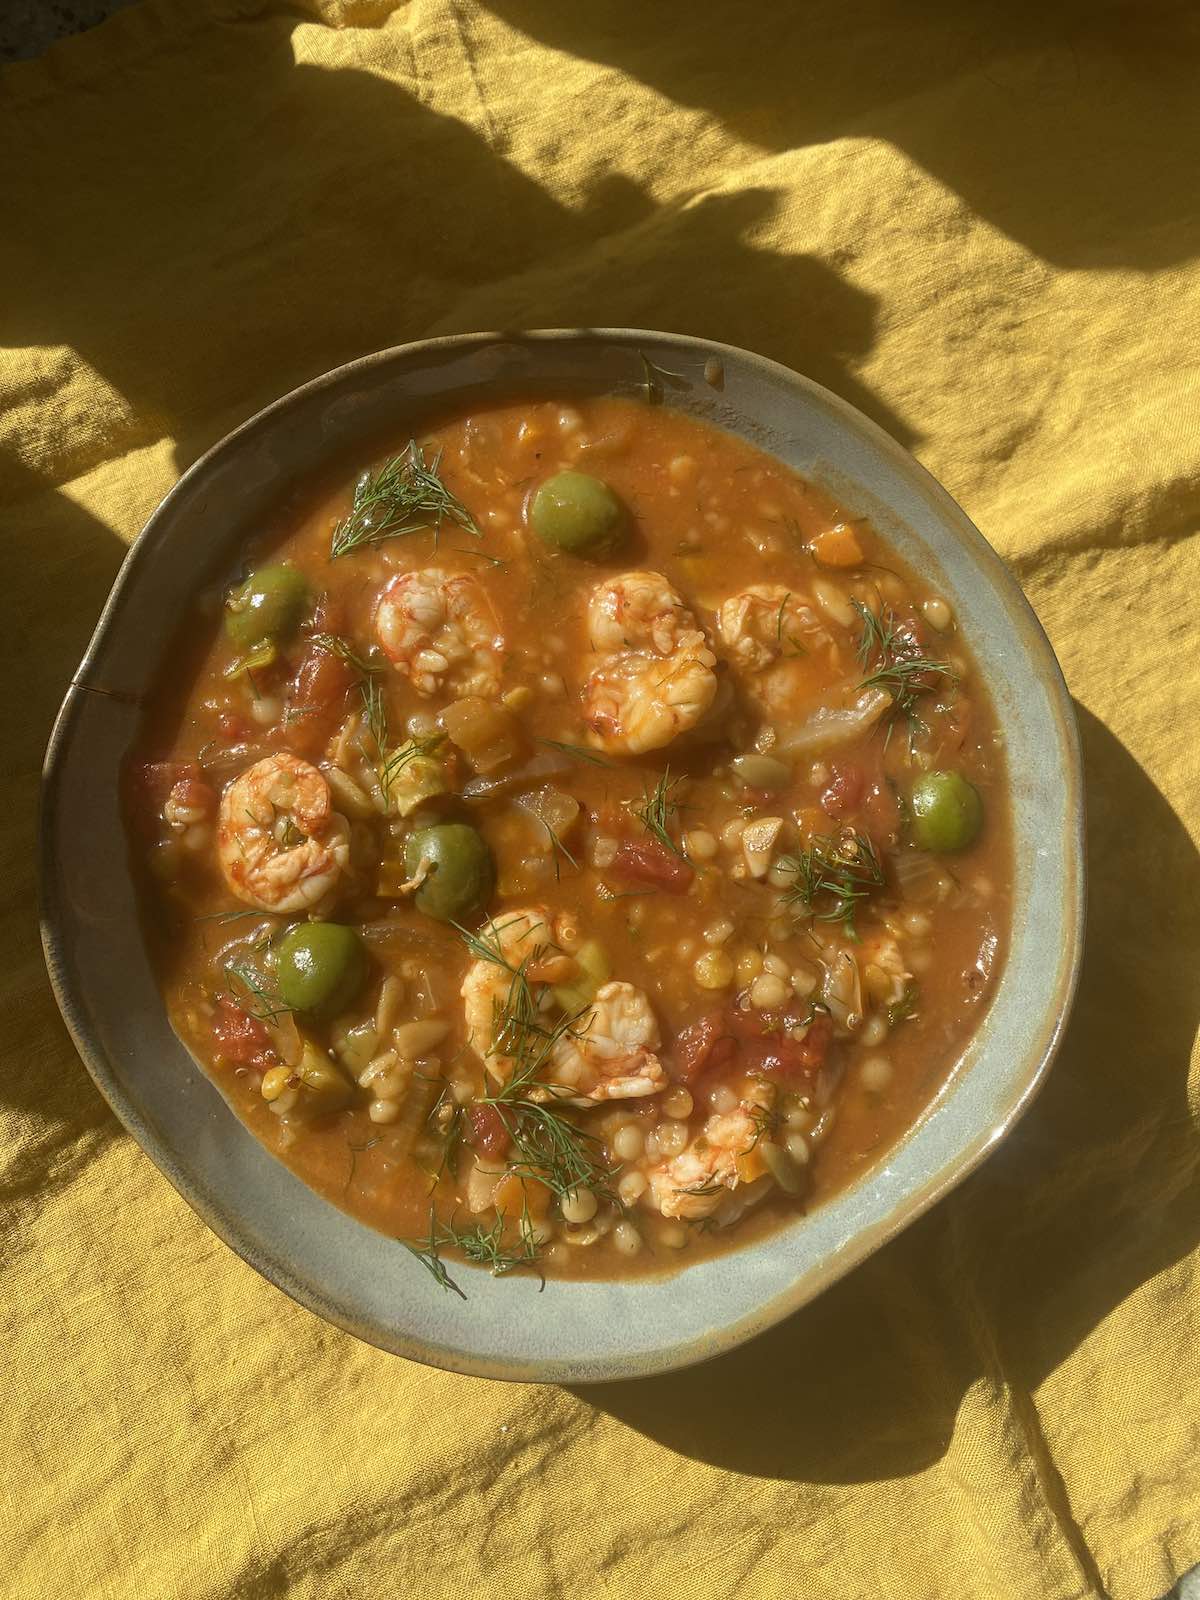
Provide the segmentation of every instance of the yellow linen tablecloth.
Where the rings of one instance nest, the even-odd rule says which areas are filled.
[[[1200,1186],[1194,1042],[1200,998],[1198,503],[1197,23],[1189,4],[750,4],[439,0],[311,5],[154,0],[0,78],[0,496],[3,502],[0,1154],[5,1361],[0,1592],[15,1597],[668,1597],[1151,1598],[1200,1556]],[[950,1200],[812,1307],[744,1351],[675,1378],[576,1392],[455,1378],[378,1354],[294,1307],[211,1236],[118,1126],[75,1058],[49,995],[35,938],[33,835],[39,762],[50,719],[129,541],[182,467],[232,424],[299,380],[374,347],[449,330],[588,323],[690,330],[772,354],[856,402],[917,452],[1011,562],[1046,624],[1079,704],[1091,811],[1091,921],[1077,1013],[1047,1090],[1013,1138]]]

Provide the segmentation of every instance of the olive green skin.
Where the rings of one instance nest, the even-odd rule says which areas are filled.
[[[573,470],[564,470],[546,480],[534,493],[529,503],[528,518],[533,531],[546,546],[586,559],[609,556],[623,540],[627,525],[626,510],[612,489],[601,480]]]
[[[966,849],[977,840],[983,821],[983,805],[978,791],[957,771],[945,770],[926,773],[913,785],[910,797],[913,837],[919,848],[938,853],[953,853]]]
[[[266,641],[283,639],[293,631],[301,619],[309,599],[308,586],[302,574],[294,567],[280,562],[256,569],[226,601],[225,626],[229,638],[240,649],[249,649]]]
[[[327,922],[308,922],[295,925],[281,939],[276,949],[276,981],[281,998],[289,1008],[319,1017],[336,1017],[351,1005],[361,991],[367,977],[367,958],[361,939],[355,930],[345,925]]]
[[[457,921],[471,912],[482,909],[491,897],[495,887],[495,865],[490,849],[478,831],[467,823],[451,822],[424,827],[410,835],[405,847],[405,868],[410,877],[416,877],[425,866],[426,876],[414,894],[414,903],[421,912],[440,921]]]

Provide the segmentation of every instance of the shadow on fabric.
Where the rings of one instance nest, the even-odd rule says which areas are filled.
[[[1028,1116],[980,1171],[919,1223],[807,1308],[740,1350],[679,1374],[575,1390],[578,1398],[689,1457],[755,1476],[833,1483],[872,1481],[921,1471],[946,1450],[965,1391],[980,1379],[1029,1393],[1125,1298],[1196,1247],[1200,1237],[1200,1139],[1187,1102],[1187,1074],[1200,1008],[1193,963],[1200,944],[1200,857],[1178,818],[1129,752],[1084,707],[1078,706],[1089,808],[1090,919],[1078,996],[1059,1058]],[[1140,1204],[1130,1204],[1127,1177],[1136,1166]]]
[[[124,442],[171,435],[182,467],[245,415],[307,378],[366,352],[427,335],[492,327],[647,325],[748,344],[795,365],[859,405],[902,440],[912,439],[904,424],[846,371],[871,351],[876,301],[825,263],[801,254],[781,256],[749,242],[777,208],[777,195],[764,187],[661,207],[626,177],[611,174],[596,181],[578,210],[562,203],[499,154],[463,120],[434,111],[400,88],[362,70],[296,63],[291,15],[268,15],[215,24],[202,72],[131,58],[124,70],[131,116],[97,119],[89,96],[61,96],[54,149],[72,149],[73,179],[66,186],[33,131],[15,157],[38,196],[39,224],[0,241],[0,343],[71,347],[113,392],[108,428],[91,430],[97,460]]]
[[[1192,194],[1200,144],[1200,111],[1194,91],[1200,52],[1200,16],[1163,0],[1074,0],[1051,6],[1036,0],[921,0],[915,6],[872,0],[849,7],[832,0],[790,7],[748,7],[739,0],[713,0],[685,23],[674,8],[621,0],[569,7],[541,0],[484,0],[491,10],[521,32],[558,49],[618,68],[681,105],[709,111],[737,135],[772,152],[842,139],[879,138],[894,144],[1000,231],[1049,262],[1072,267],[1156,267],[1193,258],[1200,250],[1200,214],[1182,198]]]
[[[847,396],[902,439],[912,437],[845,369],[872,349],[877,303],[822,260],[762,250],[752,241],[779,201],[768,187],[660,206],[625,178],[603,180],[572,210],[495,153],[478,133],[367,72],[296,63],[291,15],[230,19],[195,72],[183,36],[172,59],[132,56],[122,66],[126,116],[98,117],[89,94],[56,96],[57,139],[40,141],[31,109],[26,143],[9,152],[39,205],[38,224],[0,238],[0,341],[15,346],[69,346],[94,370],[87,395],[36,443],[46,465],[0,466],[4,492],[23,505],[21,536],[10,541],[12,610],[33,617],[49,570],[64,597],[48,654],[36,639],[5,652],[10,665],[29,649],[12,802],[30,825],[14,831],[20,892],[32,894],[32,825],[37,772],[50,717],[87,638],[123,551],[117,539],[52,486],[156,438],[172,437],[180,466],[259,405],[304,378],[368,350],[432,333],[484,326],[633,323],[692,331],[769,351]],[[1092,923],[1076,1017],[1046,1092],[1005,1148],[953,1198],[815,1304],[751,1346],[696,1371],[582,1395],[681,1452],[750,1474],[849,1482],[913,1472],[945,1450],[963,1394],[998,1357],[1010,1382],[1033,1386],[1125,1295],[1194,1246],[1200,1226],[1195,1137],[1185,1096],[1200,883],[1196,853],[1166,802],[1111,733],[1081,711],[1091,805]],[[895,140],[999,227],[1048,258],[1083,265],[1151,265],[1193,254],[1200,223],[1171,215],[1171,194],[1189,193],[1193,160],[1170,41],[1154,33],[1155,9],[1093,8],[1095,36],[1080,40],[1076,5],[1049,22],[1030,4],[961,11],[946,4],[750,13],[719,0],[702,36],[665,11],[609,0],[585,10],[493,0],[497,13],[562,47],[612,61],[674,97],[703,104],[766,148],[868,134]],[[0,1083],[0,1094],[51,1120],[79,1114],[51,1075],[79,1073],[64,1037],[61,1051]],[[1141,109],[1136,136],[1117,126],[1103,88],[1118,46],[1130,45],[1126,87]],[[1131,1211],[1122,1178],[1133,1158],[1158,1173],[1151,1213]],[[843,46],[871,26],[879,38],[869,75],[847,78]],[[24,951],[13,1001],[34,993],[33,956]],[[954,108],[923,91],[961,73]],[[1152,1015],[1159,1047],[1151,1058],[1140,1050]],[[69,185],[55,165],[62,147],[74,152]]]
[[[49,728],[126,552],[120,540],[79,506],[29,473],[8,453],[0,451],[0,476],[6,502],[6,567],[0,626],[7,691],[0,714],[0,744],[6,752],[0,789],[5,798],[4,815],[21,820],[0,833],[1,870],[7,914],[0,923],[0,1057],[0,1104],[25,1112],[39,1130],[11,1147],[0,1185],[6,1197],[44,1185],[48,1167],[81,1135],[86,1136],[76,1156],[117,1132],[117,1122],[79,1064],[53,1003],[42,959],[36,923],[36,811],[41,765]]]
[[[296,383],[364,352],[435,333],[498,326],[644,323],[768,349],[857,403],[903,440],[912,436],[846,369],[872,349],[876,302],[821,261],[758,249],[749,241],[778,203],[765,188],[661,207],[625,178],[601,178],[578,211],[561,204],[457,118],[440,114],[370,72],[297,63],[294,14],[269,14],[215,22],[205,51],[192,56],[187,31],[121,56],[122,115],[97,116],[94,93],[53,95],[54,139],[39,137],[39,106],[29,107],[5,156],[37,220],[0,238],[0,345],[35,351],[27,386],[43,396],[40,425],[22,425],[22,448],[0,454],[0,495],[10,517],[3,654],[12,724],[5,739],[14,826],[5,837],[14,902],[10,1016],[33,1002],[38,1026],[59,1041],[50,1052],[11,1050],[0,1099],[51,1126],[96,1126],[108,1116],[77,1063],[50,1000],[34,930],[34,832],[38,775],[50,724],[124,555],[124,543],[59,487],[96,468],[170,437],[180,470],[237,422]],[[70,182],[58,167],[61,148],[73,152]]]

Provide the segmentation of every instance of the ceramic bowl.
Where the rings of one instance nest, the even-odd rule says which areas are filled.
[[[257,1270],[313,1311],[387,1351],[457,1371],[517,1380],[578,1382],[644,1375],[687,1365],[724,1351],[789,1315],[915,1219],[975,1167],[1025,1109],[1047,1070],[1071,1003],[1080,952],[1084,901],[1080,762],[1070,701],[1050,645],[1012,576],[957,505],[903,449],[841,399],[767,359],[695,338],[624,329],[453,337],[402,346],[351,363],[298,389],[241,426],[185,473],[155,512],[127,558],[52,734],[44,777],[41,859],[44,948],[56,996],[83,1060],[126,1128],[209,1225]],[[312,1193],[246,1131],[171,1030],[142,940],[118,802],[118,771],[138,725],[140,699],[158,677],[174,628],[195,592],[228,571],[245,536],[273,514],[311,470],[416,430],[432,410],[524,394],[645,393],[647,373],[673,406],[751,440],[871,518],[883,536],[951,601],[993,693],[1006,738],[1015,833],[1014,925],[1010,953],[985,1019],[941,1093],[906,1137],[847,1190],[764,1240],[666,1276],[623,1282],[548,1282],[543,1294],[529,1277],[488,1278],[479,1268],[455,1267],[468,1300],[444,1293],[412,1255]]]

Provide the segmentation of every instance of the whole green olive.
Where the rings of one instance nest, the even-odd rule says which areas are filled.
[[[361,938],[355,930],[343,924],[316,921],[297,924],[280,939],[276,951],[276,980],[279,993],[285,1004],[295,1010],[326,1017],[336,1016],[347,1009],[357,997],[366,979],[367,959]]]
[[[942,853],[961,851],[971,845],[979,835],[983,819],[983,806],[978,790],[956,770],[926,772],[913,786],[910,798],[913,838],[921,849]]]
[[[625,533],[627,520],[624,506],[610,487],[599,479],[574,470],[564,470],[547,479],[536,491],[529,502],[528,517],[533,531],[547,546],[584,558],[604,557],[613,552]]]
[[[453,921],[483,907],[492,895],[495,882],[495,867],[490,849],[478,831],[467,823],[443,822],[417,830],[406,840],[405,867],[408,877],[422,879],[414,895],[415,906],[425,914],[443,921]]]
[[[274,563],[256,569],[227,598],[225,605],[225,625],[228,636],[239,649],[249,649],[268,640],[281,640],[293,631],[305,610],[309,597],[306,579],[296,567],[282,563]]]

